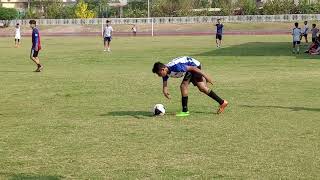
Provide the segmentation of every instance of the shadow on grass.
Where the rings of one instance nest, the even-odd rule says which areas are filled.
[[[110,112],[106,114],[102,114],[99,116],[113,116],[117,117],[117,116],[121,117],[126,116],[130,116],[137,119],[141,119],[145,117],[153,117],[152,113],[148,111],[113,111],[111,112]]]
[[[3,70],[5,71],[0,70],[0,73],[20,73],[24,72],[22,73],[29,72],[33,72],[31,71],[19,71],[11,70],[13,71],[9,70]]]
[[[253,108],[271,108],[282,109],[286,109],[294,111],[307,111],[320,112],[320,108],[315,108],[299,107],[294,107],[278,106],[261,106],[257,105],[259,106],[247,105],[241,105],[242,107]]]
[[[119,117],[130,116],[137,119],[142,119],[146,117],[154,117],[151,112],[147,111],[115,111],[105,114],[100,114],[100,116],[110,116]],[[210,112],[206,112],[194,111],[196,112],[191,112],[191,114],[213,114]],[[169,116],[174,116],[177,114],[174,112],[167,112],[166,115]]]
[[[61,176],[42,175],[26,174],[23,173],[19,174],[2,173],[0,173],[0,175],[2,175],[7,176],[9,180],[60,180],[65,178]]]
[[[210,50],[212,51],[205,52],[198,54],[193,55],[196,56],[290,56],[301,59],[320,59],[320,55],[311,55],[303,53],[308,47],[307,45],[303,45],[300,47],[301,51],[301,54],[293,54],[292,51],[292,44],[289,42],[248,42],[250,43],[246,43],[232,46],[218,49]]]

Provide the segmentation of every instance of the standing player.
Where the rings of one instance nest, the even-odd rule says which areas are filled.
[[[317,35],[319,31],[319,30],[320,29],[316,28],[316,24],[312,24],[312,30],[311,28],[312,36],[312,42],[315,43],[317,39]]]
[[[44,68],[43,67],[40,63],[40,60],[38,56],[39,52],[41,49],[40,35],[39,32],[38,28],[36,26],[36,21],[34,20],[30,20],[29,22],[30,26],[32,29],[32,45],[30,57],[33,62],[37,65],[37,70],[36,68],[35,72],[42,72],[40,71]]]
[[[300,39],[301,41],[303,36],[305,38],[305,42],[308,43],[308,34],[309,30],[308,23],[307,21],[304,21],[304,26],[301,32],[302,32],[301,39]]]
[[[216,28],[216,43],[218,48],[222,47],[221,46],[222,41],[223,29],[224,26],[223,25],[221,22],[221,19],[218,19],[217,22],[216,26],[215,24]]]
[[[137,32],[137,28],[136,25],[133,25],[132,30],[133,36],[136,36]]]
[[[292,31],[293,41],[293,53],[295,53],[299,54],[300,50],[300,45],[301,29],[297,26],[299,26],[298,22],[295,23],[295,29],[294,27]]]
[[[20,44],[21,34],[19,23],[17,23],[15,29],[15,47],[19,47]]]
[[[212,84],[213,82],[210,77],[201,70],[201,66],[200,62],[190,57],[183,56],[185,57],[179,57],[173,60],[166,65],[159,62],[156,62],[153,67],[152,72],[157,74],[158,76],[163,78],[163,93],[166,98],[171,99],[170,95],[168,91],[168,81],[169,77],[178,78],[184,77],[180,87],[182,98],[182,111],[175,116],[181,117],[185,116],[189,116],[188,105],[188,87],[190,82],[192,82],[194,86],[197,86],[199,90],[213,99],[219,103],[220,107],[217,112],[218,114],[222,113],[227,106],[228,102],[222,99],[211,90],[208,87],[206,83]]]
[[[110,26],[110,21],[108,20],[105,22],[107,23],[105,28],[104,29],[103,33],[104,39],[104,51],[106,51],[110,52],[110,43],[112,39],[112,35],[113,29],[111,25]]]

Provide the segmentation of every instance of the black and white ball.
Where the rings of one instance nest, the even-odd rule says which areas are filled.
[[[165,115],[165,109],[164,105],[160,104],[156,104],[153,109],[153,115],[156,116],[161,116]]]

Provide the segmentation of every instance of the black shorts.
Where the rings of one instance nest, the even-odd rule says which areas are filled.
[[[216,34],[216,39],[222,40],[222,35],[220,34]]]
[[[38,57],[38,55],[39,51],[35,51],[34,49],[31,49],[30,57]]]
[[[318,38],[312,38],[312,42],[316,42],[316,39]]]
[[[197,84],[197,82],[203,82],[203,76],[199,74],[195,73],[187,72],[184,77],[183,80],[184,81],[189,81],[189,83],[191,82],[195,87]],[[196,68],[201,69],[201,65]]]
[[[295,46],[296,45],[300,45],[301,43],[301,41],[293,41],[293,45]]]
[[[107,42],[111,42],[112,38],[113,37],[104,37],[104,43]]]

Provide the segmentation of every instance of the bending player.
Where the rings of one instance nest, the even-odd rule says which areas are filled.
[[[218,102],[220,106],[217,112],[219,114],[223,112],[228,105],[228,101],[222,99],[216,94],[211,90],[208,87],[206,83],[213,83],[212,79],[201,70],[201,63],[195,59],[189,57],[183,56],[185,57],[179,57],[173,60],[166,65],[160,62],[156,62],[153,67],[152,72],[157,74],[158,76],[163,78],[163,93],[166,98],[171,99],[170,95],[168,91],[168,81],[169,77],[178,78],[184,77],[180,87],[181,91],[182,99],[182,112],[178,113],[177,116],[189,116],[188,103],[188,87],[190,82],[197,86],[199,90],[213,99]]]

